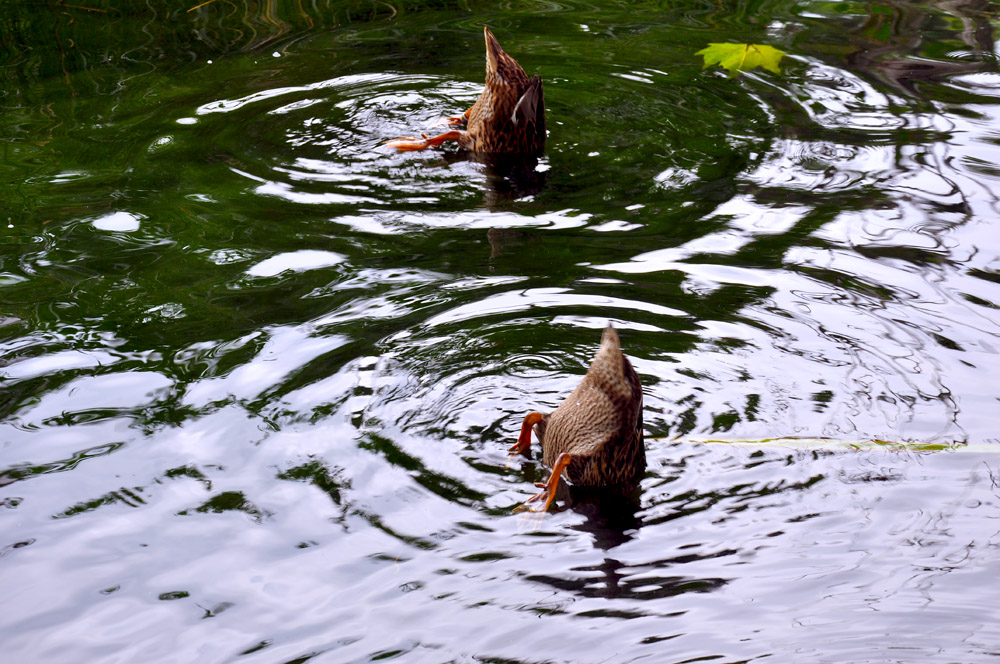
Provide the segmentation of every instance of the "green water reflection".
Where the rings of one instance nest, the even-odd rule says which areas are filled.
[[[994,230],[998,153],[995,5],[985,2],[514,3],[276,2],[149,3],[127,8],[102,0],[77,4],[13,2],[0,6],[0,513],[0,582],[9,595],[0,630],[12,661],[517,661],[878,661],[905,647],[908,661],[986,661],[999,637],[988,587],[995,576],[997,482],[994,371],[1000,340],[1000,243]],[[524,412],[555,407],[583,375],[606,321],[613,320],[645,387],[649,470],[636,504],[571,493],[572,506],[532,522],[510,515],[546,469],[504,456]],[[527,70],[544,78],[549,141],[538,166],[512,175],[451,149],[399,154],[380,146],[468,108],[482,86],[484,23]],[[786,52],[781,73],[704,71],[697,50],[722,42],[770,44]],[[793,439],[823,445],[717,445],[695,441]]]

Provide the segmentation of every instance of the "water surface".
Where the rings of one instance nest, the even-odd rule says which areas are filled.
[[[212,3],[201,8],[15,5],[0,9],[0,394],[0,587],[5,589],[0,631],[10,661],[369,662],[993,661],[1000,652],[1000,621],[994,597],[1000,531],[996,369],[1000,338],[1000,236],[996,231],[1000,146],[994,5],[974,0],[955,3],[554,3],[433,5],[374,3]],[[555,408],[582,376],[610,320],[644,383],[648,470],[634,501],[569,492],[548,516],[512,514],[547,472],[538,460],[506,457],[525,412]],[[484,23],[545,88],[550,139],[538,165],[506,175],[451,148],[398,155],[379,146],[468,108],[482,88]],[[703,71],[696,50],[723,41],[771,44],[787,52],[780,73]]]

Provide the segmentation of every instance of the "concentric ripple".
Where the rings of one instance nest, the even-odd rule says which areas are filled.
[[[976,4],[733,4],[694,2],[672,5],[533,2],[499,7],[384,3],[213,3],[167,10],[8,3],[0,129],[0,297],[0,585],[5,591],[0,633],[9,661],[406,662],[994,661],[999,637],[995,607],[998,486],[995,369],[1000,336],[996,39],[989,12]],[[634,493],[562,489],[551,514],[513,514],[549,473],[539,455],[508,457],[525,412],[555,409],[582,378],[610,321],[643,382],[647,472]],[[544,85],[549,135],[544,156],[511,166],[463,154],[454,146],[410,154],[383,148],[391,138],[428,132],[475,101],[483,81],[482,24]],[[787,52],[780,72],[704,70],[696,51],[720,41],[768,44]]]

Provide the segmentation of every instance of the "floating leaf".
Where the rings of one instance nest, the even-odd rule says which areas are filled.
[[[717,64],[728,70],[731,76],[740,71],[749,71],[759,66],[780,75],[779,62],[785,52],[771,46],[755,44],[717,43],[710,43],[707,47],[699,51],[694,55],[704,55],[704,68]]]

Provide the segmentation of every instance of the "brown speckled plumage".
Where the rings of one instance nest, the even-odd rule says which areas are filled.
[[[488,27],[483,27],[486,46],[486,77],[484,89],[468,113],[468,126],[464,137],[458,139],[461,146],[474,152],[501,153],[540,153],[545,141],[545,118],[542,79],[538,76],[528,77],[522,67],[504,51]]]
[[[531,425],[542,445],[544,463],[553,468],[553,475],[545,485],[547,489],[527,502],[547,497],[546,508],[551,503],[563,466],[573,484],[591,487],[637,484],[646,468],[642,426],[642,391],[638,376],[621,350],[618,333],[609,325],[604,332],[601,345],[586,375],[567,399],[548,415],[532,413],[525,418],[521,439],[510,451],[525,452],[530,445]]]
[[[419,150],[438,145],[449,140],[456,140],[462,148],[478,153],[539,155],[542,151],[546,136],[542,79],[538,76],[528,77],[522,67],[504,51],[488,27],[483,26],[486,49],[486,77],[484,89],[473,106],[460,117],[450,118],[450,123],[458,125],[467,120],[466,131],[452,130],[431,138],[425,134],[422,139],[410,137],[393,140],[385,145],[401,150]]]

